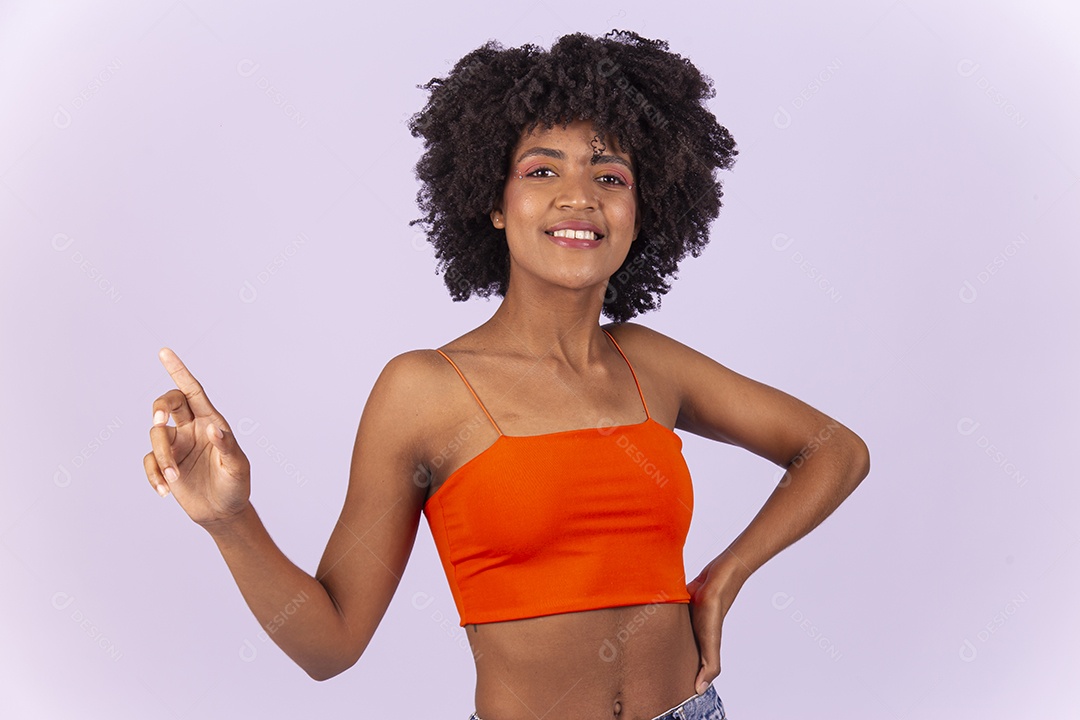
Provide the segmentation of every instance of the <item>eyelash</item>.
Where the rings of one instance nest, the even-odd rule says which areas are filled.
[[[613,178],[619,182],[616,183],[601,183],[616,186],[627,186],[630,184],[620,176],[612,173],[608,173],[599,177],[604,178]],[[537,172],[542,171],[555,172],[552,168],[545,166],[540,166],[522,174],[525,177],[533,176]],[[547,178],[538,178],[542,180]]]

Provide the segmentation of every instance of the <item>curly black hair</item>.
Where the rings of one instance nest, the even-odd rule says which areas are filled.
[[[721,208],[722,187],[713,170],[730,168],[738,152],[734,140],[704,104],[716,94],[711,80],[686,59],[669,51],[666,41],[646,39],[631,31],[614,30],[599,39],[578,32],[560,37],[547,52],[533,44],[507,49],[492,40],[461,58],[445,78],[435,78],[418,87],[430,92],[426,106],[410,118],[408,126],[413,136],[423,138],[425,150],[415,169],[421,186],[416,199],[424,216],[409,223],[422,226],[434,246],[447,288],[455,301],[506,294],[509,283],[509,253],[504,231],[492,226],[489,213],[500,204],[511,153],[522,135],[541,125],[546,129],[578,120],[590,120],[599,136],[613,138],[634,160],[641,227],[624,263],[609,280],[602,313],[616,322],[624,322],[642,312],[657,308],[687,252],[697,258],[708,242],[708,229]]]

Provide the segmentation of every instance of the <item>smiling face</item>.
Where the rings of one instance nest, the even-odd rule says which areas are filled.
[[[524,274],[541,281],[577,290],[605,283],[622,264],[639,229],[633,160],[611,139],[599,138],[589,121],[578,120],[564,128],[558,125],[549,129],[538,128],[522,137],[513,150],[501,207],[490,213],[494,227],[505,229],[510,254],[511,282]]]

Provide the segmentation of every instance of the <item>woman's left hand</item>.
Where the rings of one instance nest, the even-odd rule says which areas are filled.
[[[726,554],[722,554],[706,566],[694,580],[687,584],[687,590],[691,597],[690,610],[692,624],[701,657],[701,664],[695,682],[696,692],[700,695],[721,672],[720,658],[721,632],[723,621],[747,576],[739,561]]]

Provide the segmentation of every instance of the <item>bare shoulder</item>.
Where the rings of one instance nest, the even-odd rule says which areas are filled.
[[[432,429],[432,424],[437,418],[439,408],[443,406],[448,374],[454,374],[453,367],[434,349],[417,349],[401,353],[391,358],[385,365],[375,383],[368,400],[368,406],[377,414],[385,416],[401,430],[406,430],[414,443],[419,444]]]
[[[435,349],[416,349],[403,352],[391,358],[385,365],[379,379],[393,384],[400,391],[422,393],[438,383],[448,364]]]
[[[669,382],[673,380],[675,375],[683,372],[685,364],[693,353],[697,353],[693,349],[662,333],[639,323],[631,322],[611,323],[601,326],[611,334],[631,359],[635,361],[635,367],[640,366],[658,374]]]
[[[628,345],[649,354],[651,352],[661,352],[675,340],[653,329],[639,323],[631,322],[609,323],[601,327],[611,333],[624,348]]]
[[[695,385],[702,380],[702,371],[715,373],[722,366],[693,348],[660,332],[639,323],[627,322],[609,324],[601,327],[609,331],[637,368],[646,373],[654,384],[670,397],[684,422],[687,411],[691,409]]]

